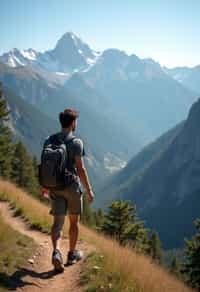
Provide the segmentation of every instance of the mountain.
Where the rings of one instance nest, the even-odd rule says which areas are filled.
[[[14,68],[10,67],[5,64],[0,62],[0,79],[6,86],[10,88],[16,93],[23,98],[28,102],[36,106],[41,100],[47,99],[51,91],[55,91],[59,86],[53,82],[48,81],[40,74],[28,66],[18,67]]]
[[[188,67],[177,67],[170,69],[164,67],[165,72],[167,73],[176,80],[182,84],[190,89],[199,93],[200,93],[200,65],[190,68]]]
[[[9,125],[15,137],[15,139],[20,140],[27,146],[31,153],[39,158],[44,140],[44,139],[54,131],[58,131],[59,127],[58,122],[55,120],[51,119],[46,115],[40,111],[34,106],[28,103],[23,99],[7,87],[4,86],[4,96],[7,102],[10,113],[10,120]]]
[[[15,68],[23,66],[28,66],[32,67],[36,70],[45,70],[49,72],[57,72],[57,74],[62,76],[65,73],[70,73],[75,70],[79,70],[87,67],[95,62],[95,60],[99,53],[94,51],[86,44],[79,38],[74,34],[70,32],[65,33],[58,42],[53,50],[43,52],[38,52],[32,49],[24,50],[19,50],[15,48],[12,50],[0,56],[0,61],[6,64],[11,67]],[[67,77],[67,74],[64,75]]]
[[[193,220],[200,216],[200,182],[199,178],[200,174],[200,134],[197,126],[200,121],[200,99],[194,103],[190,110],[187,120],[171,130],[162,136],[152,144],[146,147],[135,157],[128,163],[126,167],[106,183],[99,192],[103,194],[105,202],[108,195],[114,198],[121,198],[133,201],[137,204],[140,216],[145,220],[148,227],[156,229],[158,231],[165,248],[173,248],[182,247],[184,238],[189,237],[193,234]]]
[[[130,133],[137,130],[138,134],[135,136],[146,144],[153,140],[186,117],[189,108],[196,99],[196,93],[183,86],[165,73],[160,65],[151,59],[141,59],[135,55],[128,55],[124,52],[114,49],[109,49],[104,51],[94,64],[87,69],[74,74],[80,75],[90,87],[97,91],[102,96],[106,96],[108,105],[105,109],[105,114],[113,116],[117,116],[123,126],[128,129]],[[71,81],[68,78],[66,85]]]

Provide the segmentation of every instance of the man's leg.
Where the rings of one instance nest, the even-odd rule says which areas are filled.
[[[75,250],[76,245],[78,237],[78,231],[79,231],[78,227],[79,215],[69,215],[69,220],[70,224],[69,231],[69,248],[70,252]]]
[[[67,264],[70,265],[82,259],[83,255],[82,251],[78,250],[76,250],[76,246],[78,237],[79,229],[79,216],[82,212],[82,198],[81,193],[79,190],[75,190],[71,189],[68,194],[68,201],[69,221],[70,224],[69,229],[69,250],[67,258]]]
[[[54,221],[51,229],[51,237],[54,251],[56,249],[60,249],[60,245],[61,233],[62,235],[61,231],[64,224],[65,219],[65,215],[58,215],[60,216],[55,215],[54,217]]]

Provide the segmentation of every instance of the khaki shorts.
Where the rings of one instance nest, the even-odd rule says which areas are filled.
[[[67,188],[63,190],[61,190],[51,191],[50,193],[51,209],[49,213],[49,214],[58,216],[63,215],[67,215],[67,213],[73,215],[81,215],[82,211],[82,191],[73,189],[74,188]]]

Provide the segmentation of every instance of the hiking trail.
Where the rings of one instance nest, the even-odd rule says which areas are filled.
[[[71,266],[65,268],[64,272],[58,274],[54,272],[54,268],[51,262],[52,248],[51,238],[50,235],[43,233],[39,231],[30,229],[24,219],[20,217],[14,217],[13,215],[14,211],[10,209],[8,202],[0,202],[0,211],[2,215],[3,220],[14,229],[30,237],[35,241],[38,246],[35,252],[25,266],[20,267],[15,274],[14,278],[13,291],[33,292],[38,291],[42,291],[49,292],[53,291],[62,292],[80,292],[84,290],[80,283],[81,264],[84,259],[77,263]],[[90,245],[84,241],[79,240],[76,248],[83,250],[84,254],[84,258],[95,248]],[[65,264],[67,256],[68,248],[68,239],[62,237],[60,246],[63,258]]]

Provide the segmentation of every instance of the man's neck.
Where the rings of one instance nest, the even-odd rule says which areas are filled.
[[[67,128],[62,128],[62,132],[66,134],[72,133],[72,130]]]

